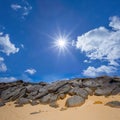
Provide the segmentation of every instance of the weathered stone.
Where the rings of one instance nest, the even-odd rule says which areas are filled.
[[[57,93],[61,94],[65,94],[69,92],[71,88],[72,87],[68,84],[66,85],[65,85],[59,89],[58,88]]]
[[[67,99],[66,104],[67,107],[73,107],[80,106],[85,103],[85,99],[83,97],[77,96],[75,96],[77,95],[73,96]]]
[[[106,96],[111,95],[112,91],[114,90],[116,86],[112,85],[110,86],[99,87],[95,90],[94,94],[99,96],[103,95]]]
[[[29,85],[26,87],[27,91],[28,92],[30,92],[28,93],[38,91],[41,87],[41,85]]]
[[[88,94],[92,96],[94,91],[92,91],[94,90],[88,87],[83,88],[88,92]]]
[[[67,84],[69,82],[67,81],[60,81],[53,83],[48,87],[48,91],[51,92],[55,92],[60,88]]]
[[[60,106],[56,103],[58,102],[53,101],[55,102],[51,102],[50,101],[49,106],[56,108],[58,108]]]
[[[48,104],[50,102],[51,94],[49,94],[45,96],[40,99],[40,103],[44,104]]]
[[[111,95],[115,95],[120,94],[120,87],[116,87],[112,92]]]
[[[83,85],[86,87],[95,88],[101,85],[98,83],[97,82],[97,81],[90,79],[89,80],[85,80],[83,81]]]
[[[16,105],[17,104],[21,105],[30,103],[29,99],[25,98],[20,98],[16,101]]]
[[[105,104],[106,105],[111,107],[120,108],[120,101],[112,101]]]
[[[69,91],[70,96],[71,95],[78,95],[86,99],[88,97],[88,93],[84,88],[80,88],[77,87],[73,88]]]

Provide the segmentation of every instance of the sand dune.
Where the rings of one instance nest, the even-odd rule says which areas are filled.
[[[106,102],[114,100],[120,100],[120,95],[115,95],[117,96],[111,96],[106,98],[102,96],[89,96],[88,100],[86,100],[85,104],[79,107],[68,108],[64,110],[65,106],[65,100],[59,100],[58,103],[60,107],[56,109],[51,107],[48,106],[50,105],[40,105],[32,106],[28,104],[29,105],[24,105],[24,107],[15,107],[15,106],[12,102],[8,103],[7,104],[7,105],[0,108],[0,120],[81,120],[79,119],[84,120],[120,120],[120,109],[118,108],[112,108],[104,105]],[[98,103],[101,101],[102,104],[93,104],[97,101],[99,101]]]

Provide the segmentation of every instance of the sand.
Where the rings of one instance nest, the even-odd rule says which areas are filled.
[[[65,108],[64,103],[65,105],[65,101],[67,98],[63,100],[59,100],[58,103],[60,107],[58,108],[54,108],[48,106],[50,105],[41,105],[41,104],[34,106],[29,105],[25,105],[22,107],[15,107],[15,105],[11,102],[7,103],[7,105],[0,108],[0,120],[120,120],[120,108],[113,108],[104,105],[106,102],[116,100],[120,100],[120,95],[115,95],[117,96],[111,96],[106,98],[102,96],[89,96],[88,100],[86,100],[85,104],[79,107],[68,108],[64,110],[61,111],[61,108]]]

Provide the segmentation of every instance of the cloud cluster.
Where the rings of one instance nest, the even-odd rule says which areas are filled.
[[[35,74],[36,72],[36,70],[32,68],[25,70],[25,72],[30,74],[31,75]]]
[[[14,3],[16,4],[11,4],[11,8],[17,12],[19,12],[21,14],[22,18],[23,18],[29,14],[32,9],[32,6],[26,1],[28,0],[22,0],[21,3],[22,4],[18,4]]]
[[[10,54],[14,54],[18,52],[19,50],[19,48],[16,48],[14,44],[12,42],[11,44],[10,38],[8,34],[4,35],[1,31],[0,33],[0,52],[3,53],[4,53],[9,56]],[[4,58],[2,57],[0,57],[0,72],[3,72],[7,71],[7,67],[4,62]]]
[[[0,52],[2,52],[8,55],[8,56],[12,53],[13,54],[19,51],[19,48],[16,48],[14,44],[12,42],[11,44],[10,38],[8,34],[4,35],[2,34],[4,33],[0,34]]]
[[[111,74],[115,72],[117,70],[116,67],[112,66],[101,65],[100,67],[96,68],[92,66],[89,66],[85,71],[84,69],[83,73],[85,76],[94,77],[105,74],[110,74],[111,72]]]
[[[113,69],[117,66],[119,66],[120,54],[120,47],[119,49],[120,43],[120,18],[116,16],[112,16],[114,17],[110,17],[110,20],[109,27],[113,28],[111,30],[106,28],[102,26],[101,26],[98,28],[91,30],[84,34],[78,37],[76,45],[77,48],[81,50],[80,51],[85,53],[87,57],[91,60],[103,60],[108,62],[108,66],[103,66],[103,65],[97,68],[92,67],[90,66],[84,71],[84,75],[89,75],[89,73],[93,73],[94,71],[94,75],[92,76],[98,75],[102,73],[104,73],[108,74],[112,72],[114,72],[118,69]]]

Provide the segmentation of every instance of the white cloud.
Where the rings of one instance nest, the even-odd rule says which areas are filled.
[[[108,75],[115,72],[117,70],[116,67],[112,66],[108,66],[102,65],[100,67],[96,68],[92,66],[89,66],[85,71],[84,69],[83,73],[85,76],[94,77],[99,76],[104,74],[105,76],[107,74]]]
[[[117,16],[112,16],[114,17],[110,17],[111,23],[110,21],[109,26],[113,28],[115,30],[120,30],[120,18]]]
[[[0,72],[6,72],[7,71],[7,67],[4,62],[4,58],[2,57],[0,57]]]
[[[19,51],[19,48],[16,48],[14,44],[12,42],[11,44],[10,38],[8,34],[5,35],[1,34],[0,37],[0,52],[2,52],[8,55],[8,57],[11,53],[14,54]]]
[[[0,77],[0,82],[6,82],[4,83],[8,82],[12,82],[18,80],[14,77]]]
[[[36,73],[36,70],[32,68],[28,69],[24,71],[32,75]]]
[[[112,72],[114,72],[115,68],[114,70],[111,66],[114,66],[114,68],[116,67],[119,66],[118,60],[119,62],[120,58],[120,18],[116,16],[112,16],[114,17],[110,17],[110,20],[109,27],[113,27],[112,28],[111,30],[104,27],[105,26],[101,26],[98,28],[94,28],[96,29],[91,30],[84,34],[80,36],[78,36],[76,44],[76,48],[80,49],[81,52],[85,53],[87,57],[91,60],[103,60],[107,61],[109,65],[105,67],[105,66],[104,67],[102,66],[98,68],[91,67],[91,66],[86,70],[84,71],[84,75],[88,75],[86,74],[90,72],[88,71],[93,71],[94,73],[90,73],[93,74],[95,73],[97,76],[98,72],[102,72],[101,70],[106,73],[111,73],[111,71],[107,72],[108,70],[113,70]],[[105,71],[105,69],[106,67],[107,71]],[[86,62],[85,60],[84,62]]]
[[[21,1],[21,4],[12,4],[11,7],[12,9],[19,12],[20,15],[21,13],[22,18],[23,18],[29,14],[32,9],[32,6],[26,1],[28,0],[25,0]]]
[[[18,10],[22,8],[21,5],[16,4],[12,4],[11,7],[12,9],[17,11]]]

